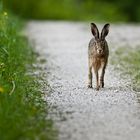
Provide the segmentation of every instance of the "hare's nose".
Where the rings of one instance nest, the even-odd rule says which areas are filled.
[[[99,53],[103,52],[101,51],[103,50],[99,50]]]

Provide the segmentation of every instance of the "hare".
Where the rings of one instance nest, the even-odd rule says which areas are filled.
[[[101,35],[99,33],[97,26],[93,23],[91,23],[91,31],[94,37],[94,38],[91,39],[89,43],[88,50],[88,57],[89,65],[88,72],[89,70],[88,75],[88,88],[92,88],[92,68],[93,68],[96,78],[96,90],[99,90],[99,88],[103,88],[104,86],[104,80],[105,70],[107,65],[109,53],[108,45],[106,40],[105,39],[106,36],[108,35],[109,31],[110,24],[105,24],[102,30]],[[99,81],[99,69],[101,69],[100,84]]]

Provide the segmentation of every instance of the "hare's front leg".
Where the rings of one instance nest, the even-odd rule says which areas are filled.
[[[95,74],[96,78],[96,90],[99,90],[99,86],[100,88],[99,83],[99,77],[98,70],[96,69],[94,69]]]
[[[88,74],[88,88],[92,88],[92,63],[89,57],[89,61]]]
[[[107,62],[102,62],[102,67],[100,79],[100,87],[104,88],[104,77],[105,73],[106,65]]]
[[[92,67],[89,67],[88,78],[88,88],[92,88]]]

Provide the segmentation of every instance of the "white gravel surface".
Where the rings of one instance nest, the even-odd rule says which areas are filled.
[[[51,88],[52,89],[50,93],[46,92],[46,100],[50,108],[49,111],[49,115],[53,120],[55,125],[59,132],[59,140],[140,140],[140,106],[136,95],[131,89],[128,85],[130,84],[130,79],[126,80],[122,79],[119,73],[115,71],[115,65],[108,64],[106,71],[105,78],[105,86],[106,87],[97,92],[94,88],[92,89],[87,89],[88,68],[88,59],[87,50],[89,41],[92,36],[90,32],[89,24],[85,23],[65,22],[58,22],[48,21],[44,22],[38,21],[32,21],[28,23],[26,30],[29,38],[34,44],[35,51],[41,54],[39,55],[48,61],[43,65],[44,69],[42,72],[47,74],[47,80]],[[110,30],[109,36],[107,38],[109,45],[110,53],[119,47],[123,45],[130,46],[132,47],[140,44],[140,26],[126,25],[111,25]],[[113,55],[108,58],[113,60]],[[99,25],[100,29],[104,25]],[[95,87],[95,80],[94,82],[93,87]]]

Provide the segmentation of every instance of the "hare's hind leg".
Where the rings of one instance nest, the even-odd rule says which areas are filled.
[[[92,88],[92,61],[89,57],[89,61],[88,72],[88,88]]]

